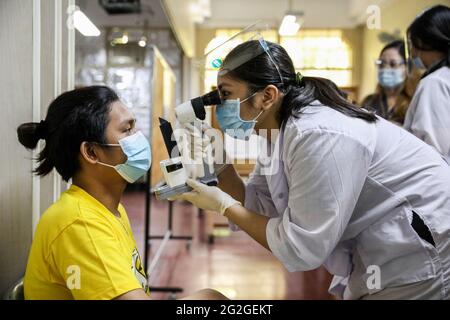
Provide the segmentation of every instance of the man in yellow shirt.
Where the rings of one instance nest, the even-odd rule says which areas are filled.
[[[23,124],[18,129],[19,141],[27,148],[34,149],[40,139],[45,140],[45,146],[38,159],[39,165],[35,172],[43,177],[55,168],[65,181],[72,179],[72,185],[43,215],[38,225],[31,249],[24,280],[25,299],[58,299],[149,299],[147,279],[126,212],[119,202],[128,182],[133,184],[149,170],[151,161],[150,147],[146,138],[135,129],[135,118],[112,90],[102,86],[93,86],[64,93],[50,105],[46,119],[38,123]],[[211,290],[207,290],[187,298],[198,299],[223,299],[223,295]]]

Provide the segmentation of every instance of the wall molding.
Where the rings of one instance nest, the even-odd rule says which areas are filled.
[[[39,122],[41,119],[41,4],[40,0],[33,0],[33,50],[32,48],[33,56],[33,78],[32,107],[32,117],[34,122]],[[41,178],[33,174],[32,183],[32,229],[33,237],[40,217],[40,192]],[[41,144],[39,144],[37,149],[33,153],[33,159],[36,158],[41,148]],[[32,165],[33,171],[37,165],[33,160]]]

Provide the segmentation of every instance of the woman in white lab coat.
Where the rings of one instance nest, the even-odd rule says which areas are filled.
[[[410,42],[411,53],[414,63],[418,68],[426,68],[427,70],[422,79],[413,98],[405,120],[404,127],[418,137],[434,147],[450,162],[450,8],[442,5],[438,5],[426,11],[416,18],[407,31]]]
[[[245,139],[254,128],[258,134],[270,130],[268,138],[272,142],[271,154],[261,155],[254,171],[245,184],[232,165],[224,164],[219,171],[219,187],[210,187],[191,180],[187,181],[194,190],[176,198],[189,201],[201,208],[215,211],[227,217],[234,227],[241,229],[274,254],[290,272],[316,269],[323,264],[335,277],[329,291],[345,299],[414,298],[449,299],[450,285],[450,168],[435,150],[403,129],[348,102],[332,82],[321,78],[303,77],[296,73],[291,59],[283,48],[276,44],[268,43],[268,54],[262,53],[240,65],[235,61],[259,51],[259,41],[248,41],[233,49],[225,59],[217,84],[224,102],[215,109],[222,130],[236,138]]]

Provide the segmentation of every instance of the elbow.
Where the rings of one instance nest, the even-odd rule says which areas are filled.
[[[325,259],[318,258],[310,259],[306,260],[300,257],[298,257],[292,262],[294,263],[286,263],[284,264],[286,268],[289,272],[306,271],[310,271],[315,270],[319,268],[324,264],[325,260]]]

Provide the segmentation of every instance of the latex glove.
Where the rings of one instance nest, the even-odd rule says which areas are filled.
[[[191,124],[183,124],[177,123],[177,129],[175,132],[175,136],[182,156],[182,160],[189,177],[194,179],[200,177],[204,176],[203,160],[204,158],[204,145],[206,145],[205,137],[203,137],[201,130],[200,130]],[[213,171],[212,165],[210,165],[210,170]]]
[[[236,204],[242,204],[236,200],[232,197],[217,187],[211,187],[191,179],[187,179],[187,184],[194,190],[183,194],[169,199],[170,201],[179,200],[183,200],[191,202],[195,206],[201,209],[213,211],[217,212],[223,215],[227,209]]]
[[[224,146],[224,137],[220,130],[213,129],[206,122],[201,122],[201,131],[198,127],[191,124],[184,124],[183,126],[190,138],[191,139],[186,139],[191,143],[185,143],[183,148],[184,155],[188,156],[198,164],[197,170],[193,170],[197,173],[189,176],[194,178],[203,176],[203,165],[201,162],[204,158],[206,163],[213,166],[210,170],[216,172],[216,175],[220,173],[226,165],[231,163],[227,156]]]

